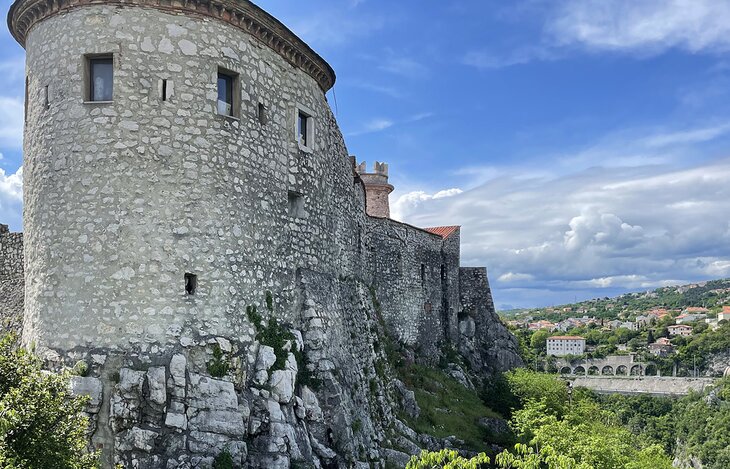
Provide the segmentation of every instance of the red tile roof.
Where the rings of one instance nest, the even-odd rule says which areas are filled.
[[[548,337],[548,340],[552,340],[556,339],[559,340],[586,340],[582,337],[578,336],[554,336],[552,337]]]
[[[439,227],[434,227],[424,228],[424,230],[442,237],[444,239],[448,238],[452,234],[460,228],[460,226],[443,226]]]

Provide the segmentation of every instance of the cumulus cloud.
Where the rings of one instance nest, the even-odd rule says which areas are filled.
[[[19,230],[21,226],[22,206],[22,197],[23,177],[22,166],[14,173],[8,174],[0,167],[0,223],[9,224],[15,229]]]
[[[391,217],[397,220],[402,220],[405,214],[407,214],[418,208],[423,203],[429,201],[442,199],[461,194],[463,191],[458,188],[450,188],[452,189],[441,190],[431,194],[424,191],[412,191],[401,195],[396,198],[394,203],[391,204]],[[444,224],[440,222],[433,225],[434,226]]]
[[[462,224],[462,264],[488,266],[498,300],[525,306],[573,301],[573,296],[608,296],[626,289],[650,288],[700,279],[730,276],[730,223],[727,218],[730,208],[730,159],[682,170],[666,166],[590,168],[559,176],[524,179],[508,173],[470,190],[439,198],[428,192],[411,192],[396,199],[394,212],[406,222],[419,226]]]

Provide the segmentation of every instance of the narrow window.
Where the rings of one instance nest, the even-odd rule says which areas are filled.
[[[197,287],[197,275],[189,273],[185,273],[184,277],[185,283],[185,291],[187,295],[194,295],[196,291]]]
[[[161,90],[161,97],[163,102],[167,101],[168,95],[167,93],[168,89],[168,80],[166,79],[162,79]]]
[[[301,110],[298,110],[297,117],[297,140],[300,146],[307,148],[311,147],[310,146],[310,121],[311,117]]]
[[[425,286],[426,274],[426,268],[425,264],[421,264],[421,280],[422,286]]]
[[[264,104],[260,102],[258,104],[258,112],[257,114],[258,120],[261,125],[265,125],[267,123],[266,112],[266,108]]]
[[[300,218],[304,216],[304,202],[302,194],[296,193],[298,192],[289,191],[288,194],[289,212],[289,216],[295,218]]]
[[[113,60],[112,56],[95,56],[88,59],[89,80],[88,97],[88,101],[112,101],[113,97]]]
[[[218,75],[218,80],[217,84],[218,90],[217,108],[218,114],[233,117],[237,110],[235,104],[235,96],[237,76],[232,73],[219,70]]]
[[[44,105],[47,110],[50,106],[49,86],[50,85],[45,85],[44,90]]]
[[[24,110],[24,120],[26,123],[28,119],[29,95],[29,78],[30,77],[26,76],[25,85],[25,89]]]

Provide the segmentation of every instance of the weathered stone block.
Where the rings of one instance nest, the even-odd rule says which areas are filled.
[[[196,374],[191,373],[188,388],[188,406],[199,409],[218,409],[222,410],[227,409],[234,410],[238,410],[238,399],[232,382],[215,379]]]
[[[245,433],[245,429],[243,417],[238,411],[212,410],[205,410],[198,412],[190,417],[189,422],[189,426],[199,431],[222,434],[237,437],[243,437]]]
[[[155,447],[155,439],[160,435],[154,431],[142,429],[137,427],[134,427],[129,430],[117,440],[117,450],[124,451],[138,450],[150,453]]]
[[[151,367],[147,372],[147,379],[149,390],[149,401],[159,406],[164,406],[167,400],[166,385],[166,372],[165,367]]]
[[[102,402],[103,390],[103,385],[100,379],[92,377],[88,377],[72,376],[70,380],[70,389],[74,396],[89,396],[90,400],[87,406],[86,410],[91,413],[98,413]]]

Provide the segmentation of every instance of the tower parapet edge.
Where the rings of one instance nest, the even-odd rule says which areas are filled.
[[[387,163],[376,161],[373,166],[373,171],[368,173],[367,169],[366,162],[361,162],[357,167],[357,171],[365,186],[366,192],[366,211],[368,215],[380,218],[390,218],[389,195],[395,189],[389,182],[389,168]]]
[[[28,33],[39,21],[74,8],[92,5],[131,6],[154,8],[168,12],[179,13],[199,17],[212,17],[235,26],[252,35],[272,49],[291,64],[301,69],[314,78],[325,93],[334,86],[336,75],[331,66],[309,46],[278,20],[253,3],[247,0],[228,1],[224,0],[194,0],[182,2],[161,2],[154,0],[65,0],[58,1],[39,0],[15,0],[8,13],[7,22],[9,30],[19,44],[25,48]]]

